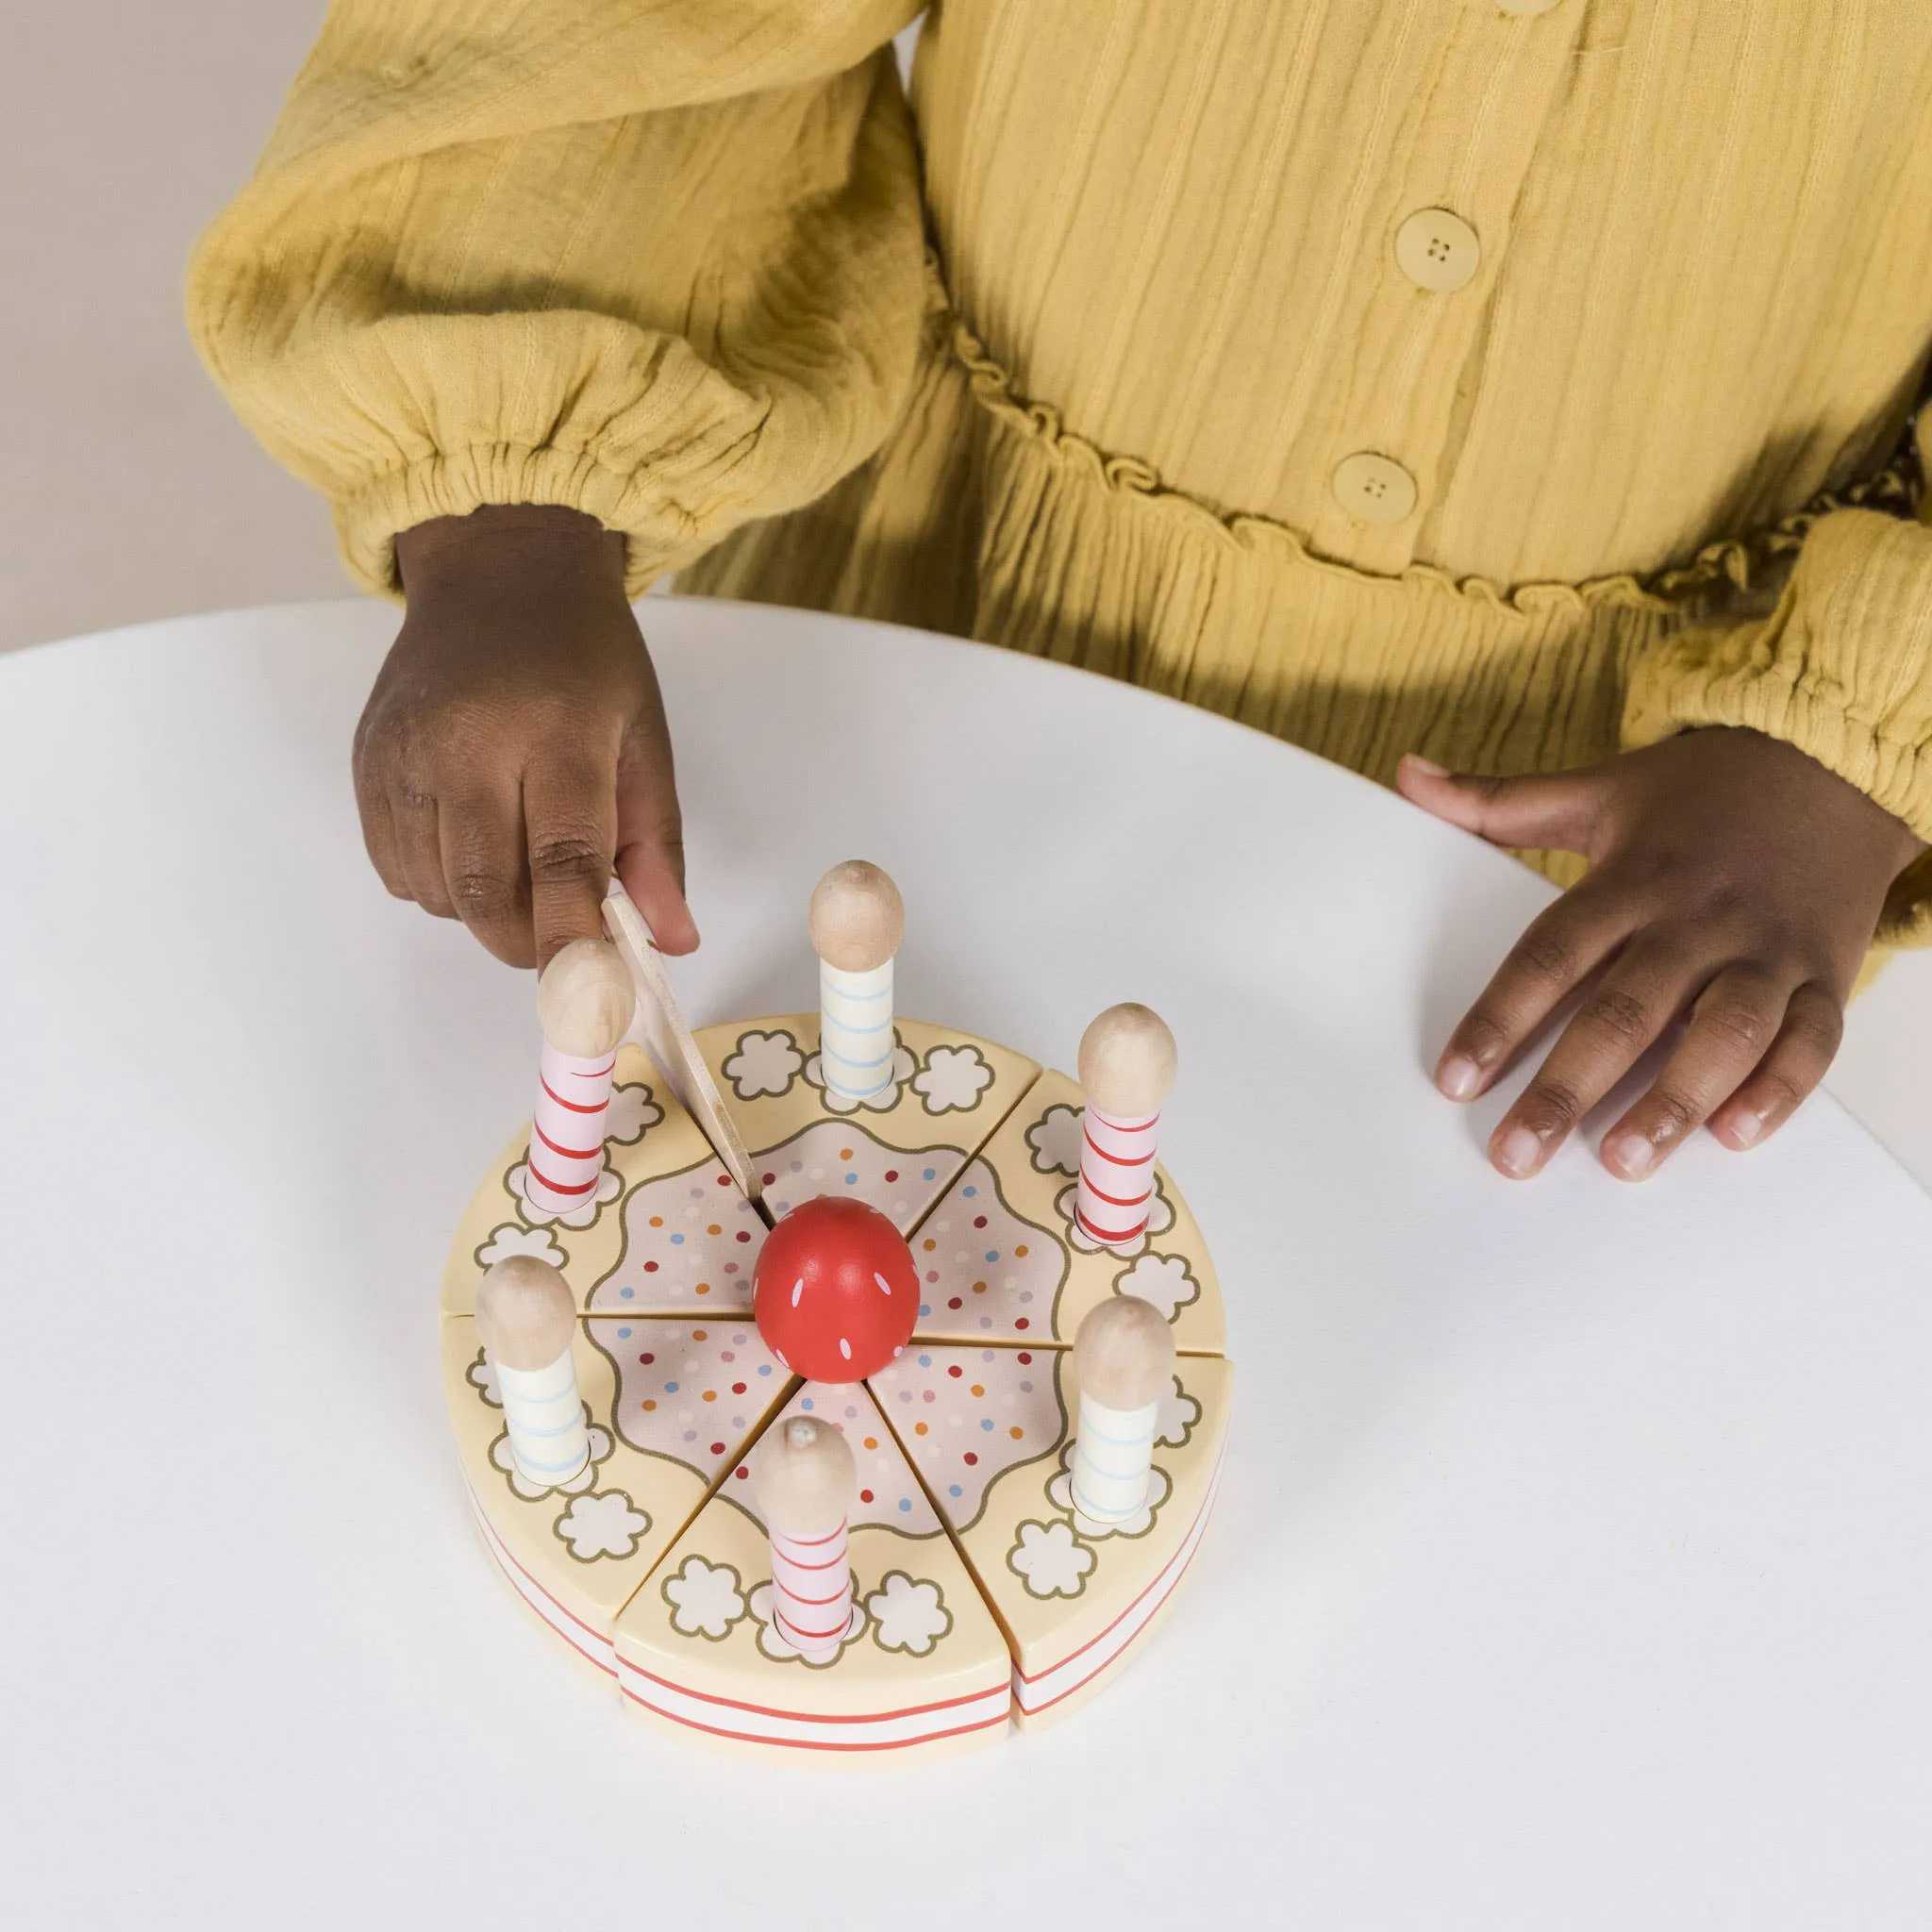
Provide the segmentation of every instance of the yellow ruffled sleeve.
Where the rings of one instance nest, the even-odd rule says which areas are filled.
[[[922,222],[913,132],[889,44],[920,0],[336,0],[252,181],[197,245],[187,278],[190,328],[234,408],[275,457],[330,498],[347,566],[369,588],[394,592],[393,535],[425,519],[510,501],[567,505],[626,535],[632,591],[693,558],[741,522],[794,508],[824,491],[880,443],[910,384],[924,300]]]
[[[1932,497],[1912,520],[1857,508],[1829,510],[1810,525],[1773,611],[1742,625],[1690,627],[1633,666],[1624,723],[1624,748],[1650,744],[1683,729],[1714,725],[1745,726],[1791,743],[1868,794],[1924,841],[1932,841]],[[1885,944],[1932,944],[1932,854],[1904,874],[1892,891],[1878,938]],[[1918,418],[1922,449],[1932,431],[1932,408]]]

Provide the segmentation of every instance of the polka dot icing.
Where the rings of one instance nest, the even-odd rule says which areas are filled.
[[[752,1299],[752,1265],[767,1231],[761,1217],[714,1159],[697,1167],[640,1184],[624,1201],[621,1212],[625,1247],[616,1267],[592,1288],[588,1309],[620,1308],[625,1312],[729,1316],[748,1312]]]
[[[755,1363],[769,1375],[772,1358],[747,1316],[727,1314],[727,1319],[692,1324],[672,1321],[586,1324],[591,1339],[607,1352],[616,1367],[618,1387],[612,1418],[618,1436],[634,1449],[668,1457],[693,1469],[708,1481],[722,1470],[756,1421],[759,1403],[769,1401],[782,1382],[766,1381],[748,1402],[746,1366]]]
[[[871,1387],[909,1433],[908,1445],[921,1475],[935,1492],[949,1524],[962,1531],[978,1519],[989,1487],[1010,1468],[1058,1451],[1067,1434],[1051,1357],[1023,1349],[930,1345],[874,1374]]]
[[[939,1203],[913,1239],[924,1301],[920,1317],[922,1331],[956,1337],[981,1336],[1003,1338],[1051,1337],[1056,1301],[1067,1271],[1068,1251],[1055,1233],[1015,1214],[1000,1196],[992,1169],[979,1157],[966,1165],[958,1185]]]
[[[840,1428],[852,1447],[859,1484],[858,1496],[849,1520],[850,1525],[883,1524],[913,1537],[940,1533],[940,1523],[891,1430],[885,1424],[872,1398],[858,1384],[838,1388],[808,1382],[774,1419],[774,1427],[792,1415],[811,1413]],[[758,1517],[752,1485],[733,1481],[730,1495]],[[733,1476],[748,1476],[749,1462],[741,1460]]]
[[[786,1141],[758,1154],[765,1202],[775,1218],[802,1201],[824,1193],[861,1199],[889,1216],[903,1232],[911,1227],[963,1164],[962,1151],[948,1147],[926,1148],[910,1153],[882,1143],[849,1118],[818,1122]]]

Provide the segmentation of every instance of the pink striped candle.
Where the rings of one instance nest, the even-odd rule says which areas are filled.
[[[1079,1228],[1091,1240],[1102,1245],[1120,1245],[1135,1241],[1145,1231],[1155,1191],[1155,1168],[1159,1113],[1120,1119],[1103,1112],[1090,1101],[1085,1108],[1075,1210]]]
[[[564,1054],[545,1040],[540,1060],[540,1085],[532,1123],[525,1191],[531,1205],[549,1212],[568,1212],[592,1198],[603,1165],[604,1125],[611,1092],[616,1056],[613,1051],[590,1059]]]
[[[1086,1101],[1075,1205],[1076,1230],[1096,1244],[1119,1248],[1141,1240],[1147,1227],[1156,1190],[1155,1165],[1160,1108],[1172,1089],[1176,1067],[1174,1041],[1165,1024],[1147,1007],[1128,1002],[1107,1009],[1088,1026],[1080,1043],[1077,1068]]]
[[[789,1535],[774,1527],[770,1533],[774,1593],[774,1621],[781,1636],[808,1659],[819,1660],[837,1653],[851,1620],[852,1588],[847,1524],[841,1520],[832,1531],[810,1539]]]

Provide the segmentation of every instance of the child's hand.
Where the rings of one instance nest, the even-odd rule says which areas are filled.
[[[1452,1099],[1470,1100],[1491,1086],[1559,1002],[1593,974],[1595,982],[1530,1084],[1500,1122],[1488,1144],[1491,1162],[1509,1177],[1529,1177],[1673,1021],[1689,1011],[1691,1023],[1657,1080],[1606,1135],[1599,1156],[1613,1175],[1641,1179],[1702,1122],[1734,1151],[1756,1145],[1792,1113],[1824,1074],[1840,1039],[1843,1008],[1891,882],[1924,847],[1904,825],[1853,787],[1788,744],[1744,729],[1690,731],[1596,767],[1551,776],[1493,779],[1453,776],[1413,755],[1402,760],[1398,789],[1433,814],[1505,846],[1577,852],[1591,861],[1590,874],[1532,923],[1452,1037],[1436,1070],[1438,1087]]]
[[[389,891],[441,917],[459,917],[495,956],[516,966],[542,965],[570,940],[601,934],[601,903],[612,865],[665,953],[691,952],[698,937],[684,897],[681,829],[669,738],[655,673],[624,590],[624,539],[574,510],[524,505],[425,523],[396,539],[408,615],[378,675],[354,738],[354,777],[367,851]]]

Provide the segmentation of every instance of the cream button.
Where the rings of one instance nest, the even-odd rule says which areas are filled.
[[[1381,525],[1399,524],[1412,512],[1418,497],[1415,479],[1401,464],[1374,452],[1356,452],[1344,458],[1333,472],[1332,486],[1337,500],[1350,515],[1365,523]]]
[[[1534,16],[1552,10],[1561,0],[1496,0],[1500,8],[1505,14],[1520,16]]]
[[[1440,292],[1462,289],[1474,277],[1480,260],[1480,243],[1473,227],[1446,208],[1433,208],[1415,211],[1401,224],[1395,238],[1395,256],[1400,268],[1420,287]]]

